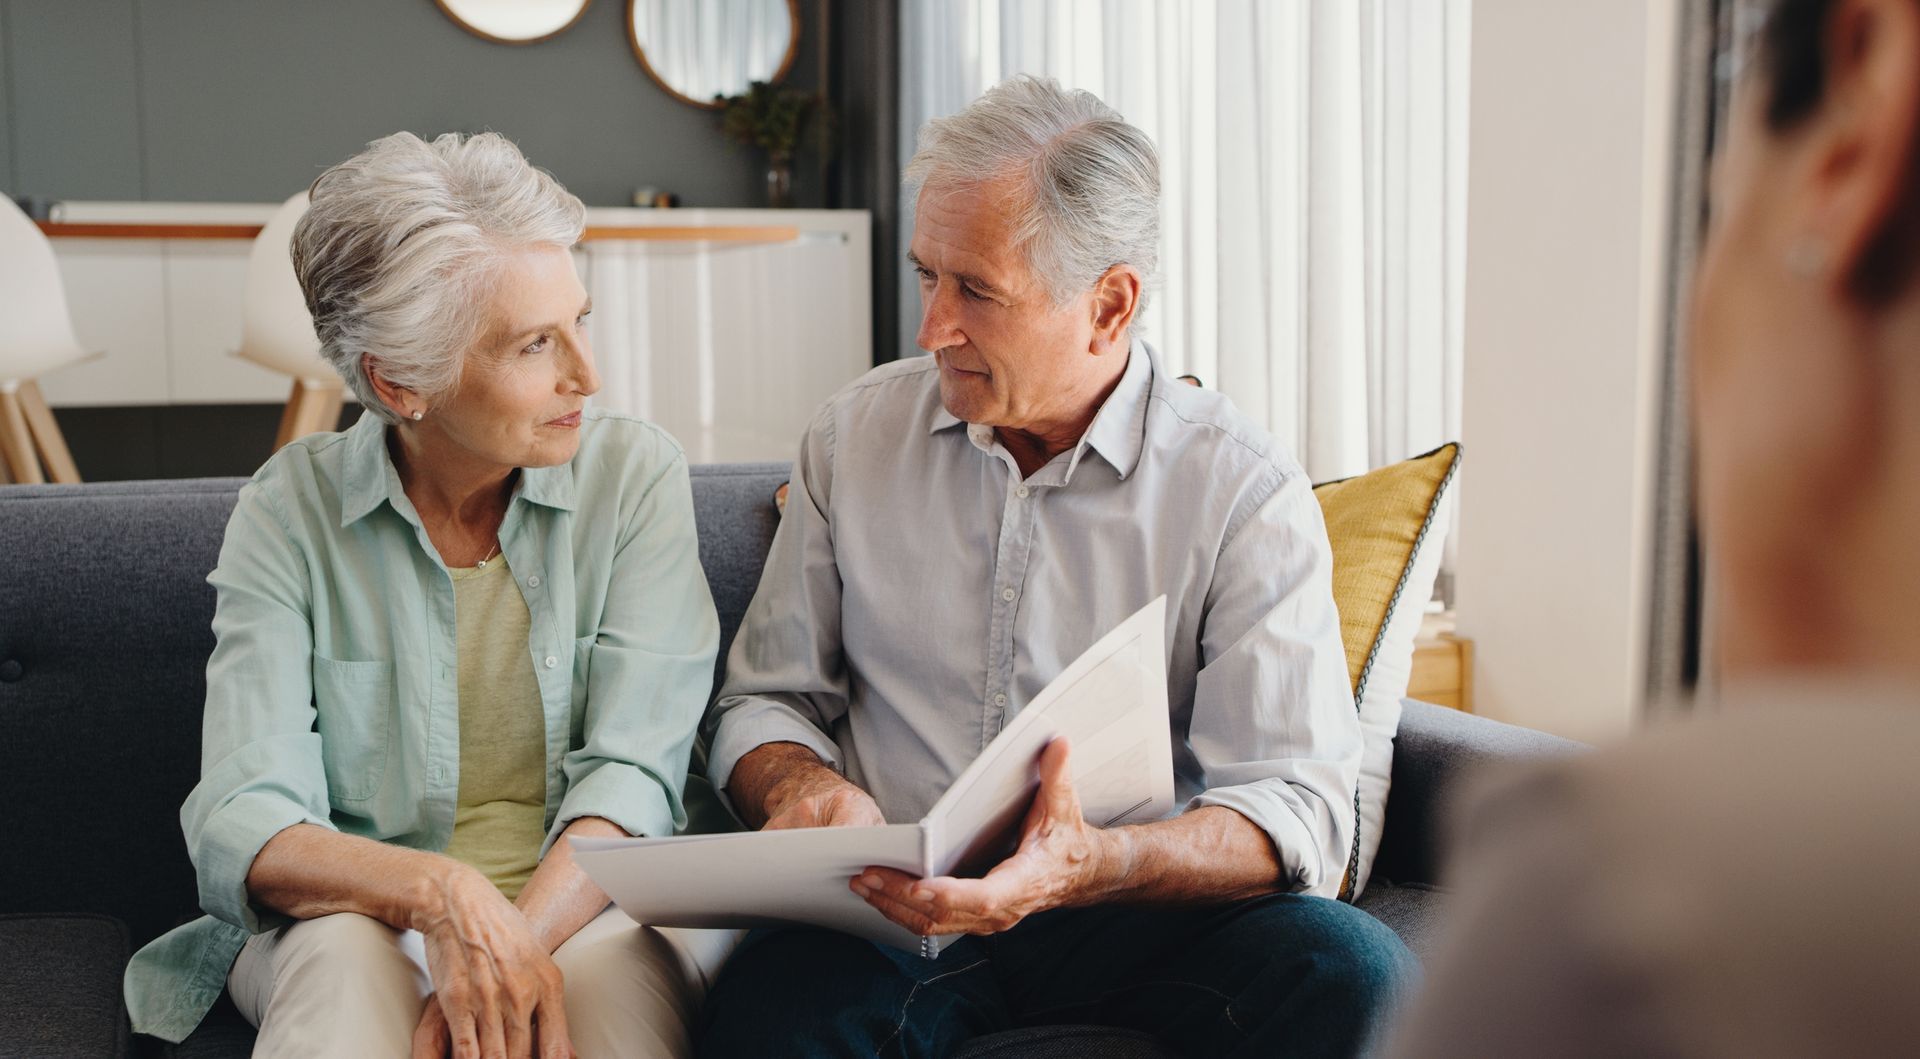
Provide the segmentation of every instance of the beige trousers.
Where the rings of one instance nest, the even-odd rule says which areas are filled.
[[[268,1057],[406,1057],[432,985],[426,967],[423,939],[416,931],[398,931],[366,916],[344,913],[299,922],[249,939],[230,972],[227,985],[239,1011],[260,1030],[253,1054]],[[565,979],[565,1005],[572,1044],[583,1059],[629,1056],[668,1059],[690,1056],[693,1027],[699,1004],[743,931],[642,928],[611,906],[561,946],[553,956]]]

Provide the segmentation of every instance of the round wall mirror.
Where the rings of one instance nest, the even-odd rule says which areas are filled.
[[[798,0],[629,0],[627,16],[628,37],[643,69],[669,94],[697,106],[718,110],[716,98],[744,94],[752,82],[779,83],[789,71],[798,49]]]
[[[584,13],[591,0],[434,0],[442,12],[459,26],[484,39],[502,44],[532,44],[558,35],[576,23]]]

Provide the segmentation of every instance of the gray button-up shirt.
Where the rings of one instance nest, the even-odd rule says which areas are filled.
[[[1322,515],[1302,468],[1223,396],[1177,382],[1137,340],[1122,378],[1078,444],[1026,478],[990,428],[962,423],[943,409],[934,360],[915,358],[879,367],[832,398],[819,410],[803,439],[784,519],[729,658],[723,693],[712,714],[709,776],[723,789],[740,757],[770,741],[801,743],[870,792],[891,822],[918,820],[1016,713],[1097,638],[1158,595],[1168,596],[1167,675],[1176,793],[1188,808],[1218,804],[1242,813],[1271,836],[1291,889],[1332,896],[1346,867],[1362,741],[1331,592],[1332,559]]]

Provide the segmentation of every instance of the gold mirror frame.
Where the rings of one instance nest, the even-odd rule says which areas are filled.
[[[723,105],[712,100],[701,100],[688,97],[669,85],[649,61],[637,35],[635,24],[635,9],[640,0],[627,0],[624,18],[626,34],[632,51],[639,64],[651,80],[671,97],[702,109],[719,111]],[[801,33],[801,24],[798,0],[786,0],[791,30],[789,42],[781,62],[767,82],[776,85],[782,83],[794,65]]]
[[[453,10],[449,0],[434,0],[435,5],[450,21],[471,34],[492,43],[514,46],[532,45],[552,39],[566,32],[578,23],[591,5],[592,0],[580,0],[580,7],[569,20],[558,28],[542,36],[520,39],[499,37],[484,31],[469,23]]]

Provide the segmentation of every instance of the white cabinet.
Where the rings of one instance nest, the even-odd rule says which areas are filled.
[[[590,209],[589,236],[575,254],[596,307],[588,327],[605,385],[594,403],[651,418],[679,438],[694,462],[790,458],[816,405],[871,366],[870,219],[866,211]],[[105,355],[43,378],[44,393],[57,406],[284,402],[290,380],[231,355],[239,343],[248,239],[54,239],[77,332],[85,345]],[[77,223],[261,224],[276,208],[265,204],[68,203],[64,220]],[[777,229],[777,234],[730,240],[663,240],[657,231],[632,238],[632,228]]]

